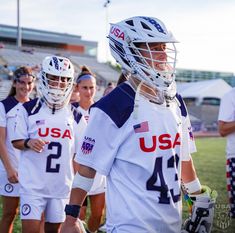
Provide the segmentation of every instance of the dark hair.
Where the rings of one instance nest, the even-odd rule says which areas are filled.
[[[14,71],[13,81],[10,91],[9,90],[8,96],[15,96],[16,94],[16,89],[13,84],[17,82],[21,76],[28,75],[32,75],[33,77],[33,72],[31,68],[26,66],[22,66],[18,68]]]
[[[84,66],[81,67],[81,71],[77,78],[76,83],[79,83],[81,80],[82,76],[86,75],[90,75],[94,77],[95,79],[95,74],[91,72],[91,71],[88,67],[84,65]]]
[[[16,80],[20,78],[21,76],[28,75],[33,75],[33,72],[31,67],[23,66],[20,67],[14,71],[14,79],[16,79]]]
[[[118,85],[126,81],[127,81],[127,80],[126,76],[122,73],[121,73],[117,82],[117,86]]]
[[[115,85],[111,82],[110,81],[107,85],[107,87],[113,87]]]

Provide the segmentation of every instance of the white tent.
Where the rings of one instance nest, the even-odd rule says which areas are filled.
[[[184,98],[194,98],[198,104],[202,102],[204,98],[214,98],[221,99],[222,96],[232,88],[229,84],[228,84],[222,79],[216,79],[214,80],[208,80],[196,82],[184,83],[178,83],[177,86],[177,92]]]

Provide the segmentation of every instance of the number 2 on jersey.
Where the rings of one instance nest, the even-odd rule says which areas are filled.
[[[52,160],[54,159],[58,159],[61,155],[62,147],[60,143],[58,142],[50,142],[48,145],[48,150],[52,150],[53,148],[57,148],[57,150],[55,154],[49,154],[47,158],[46,168],[46,172],[53,173],[58,173],[60,169],[60,164],[56,163],[54,167],[52,167]]]

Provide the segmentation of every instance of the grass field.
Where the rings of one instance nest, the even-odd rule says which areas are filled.
[[[216,217],[214,226],[213,233],[230,233],[235,232],[235,222],[230,221],[230,225],[224,229],[219,225],[220,221],[217,216],[222,212],[220,211],[225,212],[223,208],[227,207],[227,194],[226,189],[225,166],[225,138],[197,138],[196,142],[198,153],[193,154],[193,158],[195,166],[197,170],[198,177],[200,178],[201,183],[209,186],[212,188],[217,190],[218,194],[217,203],[215,211],[215,215]],[[17,218],[14,233],[18,233],[21,232],[20,223],[19,218]],[[183,218],[189,215],[185,203],[184,202],[183,211]],[[0,203],[0,217],[1,215],[1,201]]]

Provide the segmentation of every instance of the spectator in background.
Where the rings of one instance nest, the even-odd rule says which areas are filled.
[[[115,85],[111,82],[110,81],[104,91],[103,96],[105,96],[111,92],[115,87]],[[126,81],[127,80],[124,74],[122,72],[119,77],[116,85],[118,86],[120,84]]]
[[[80,101],[80,95],[78,91],[77,90],[77,86],[76,88],[77,84],[75,84],[73,90],[70,100],[70,103],[75,103]]]
[[[12,118],[14,118],[18,111],[20,106],[25,102],[29,101],[29,96],[34,88],[34,84],[35,78],[32,71],[29,67],[23,66],[15,70],[14,75],[13,83],[7,98],[0,102],[0,159],[1,157],[0,166],[0,194],[2,197],[2,218],[0,224],[0,233],[13,233],[13,222],[15,217],[18,210],[19,198],[19,185],[18,168],[18,164],[20,156],[20,151],[12,146],[10,139],[14,130],[14,127]]]
[[[235,88],[232,88],[230,91],[223,96],[221,101],[219,113],[218,120],[219,131],[220,135],[227,138],[226,152],[227,156],[226,168],[227,186],[228,197],[230,206],[230,216],[235,219]]]
[[[4,43],[0,42],[0,49],[6,48],[5,47]]]
[[[111,92],[115,87],[115,85],[111,82],[110,81],[104,91],[103,96],[105,96]]]
[[[95,177],[93,185],[89,193],[88,192],[88,197],[90,201],[91,212],[88,221],[87,227],[89,232],[96,232],[100,226],[101,220],[103,214],[105,203],[105,187],[106,181],[105,176],[101,175],[102,174],[97,173]],[[87,121],[89,121],[89,109],[94,102],[94,97],[96,93],[96,82],[95,75],[90,71],[88,67],[84,66],[81,68],[81,72],[76,80],[77,84],[74,90],[80,93],[80,99],[78,103],[73,103],[77,110],[81,112]],[[88,201],[88,199],[86,198],[81,209],[80,215],[80,219],[84,221],[85,219]]]

